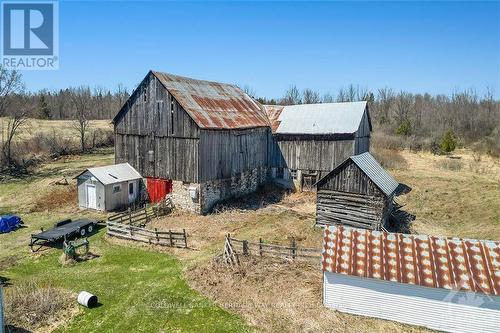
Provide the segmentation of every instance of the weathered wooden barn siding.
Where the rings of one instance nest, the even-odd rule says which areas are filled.
[[[199,168],[198,160],[200,129],[190,117],[161,84],[154,75],[150,74],[146,77],[132,96],[125,107],[124,114],[115,124],[115,157],[116,163],[128,162],[145,177],[159,177],[190,182],[198,182],[199,176],[198,172]]]
[[[355,134],[355,145],[354,154],[357,155],[365,152],[369,152],[370,144],[370,133],[371,133],[369,116],[367,108],[365,110],[364,115],[357,131]]]
[[[200,146],[199,150],[200,164],[200,181],[219,179],[225,179],[239,174],[243,172],[263,167],[268,167],[268,149],[271,138],[271,133],[269,128],[253,128],[255,129],[233,130],[201,130],[200,135]]]
[[[379,229],[386,219],[389,211],[389,204],[393,197],[387,198],[373,182],[370,178],[363,173],[350,159],[343,168],[337,174],[330,177],[324,182],[318,184],[317,195],[317,209],[316,220],[317,224],[337,224],[339,223],[351,226],[372,229]]]
[[[303,170],[312,170],[319,171],[323,175],[329,172],[353,154],[355,141],[352,139],[328,139],[321,136],[305,135],[280,135],[275,136],[279,149],[273,159],[276,167],[286,167],[290,169]],[[282,158],[278,157],[281,153]],[[282,166],[280,163],[284,163]]]

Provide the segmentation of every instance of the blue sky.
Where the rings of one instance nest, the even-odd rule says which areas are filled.
[[[496,96],[500,97],[500,2],[204,2],[186,3],[182,2],[84,1],[60,1],[60,67],[58,71],[23,72],[28,90],[55,89],[79,85],[98,85],[113,89],[120,83],[131,89],[142,79],[149,69],[153,69],[192,77],[251,86],[259,96],[278,97],[293,83],[302,89],[308,87],[324,93],[329,91],[335,93],[340,87],[353,83],[372,90],[382,87],[411,91],[449,94],[459,89],[473,88],[482,94],[487,86],[493,87]]]

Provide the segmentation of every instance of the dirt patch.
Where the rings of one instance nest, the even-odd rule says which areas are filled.
[[[59,209],[66,206],[74,206],[77,201],[77,187],[74,185],[69,185],[65,186],[59,185],[51,185],[49,191],[45,194],[36,200],[32,207],[32,211],[35,212],[51,211],[52,210]]]
[[[63,289],[50,286],[41,286],[34,282],[30,282],[17,285],[8,286],[4,291],[5,311],[5,321],[7,325],[7,332],[41,331],[45,332],[53,330],[56,327],[67,321],[79,311],[75,301],[77,296]]]

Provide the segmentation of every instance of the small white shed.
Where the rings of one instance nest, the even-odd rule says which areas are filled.
[[[87,169],[77,176],[78,196],[79,207],[89,209],[94,209],[104,211],[113,211],[127,206],[136,201],[140,191],[140,187],[142,183],[142,176],[131,166],[127,163],[91,168]]]
[[[324,232],[322,261],[323,277],[323,304],[327,307],[343,312],[396,321],[448,332],[498,332],[500,321],[500,242],[390,233],[339,226],[328,226]]]

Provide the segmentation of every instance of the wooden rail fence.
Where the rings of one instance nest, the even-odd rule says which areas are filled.
[[[224,250],[226,255],[228,247],[227,244],[230,244],[232,252],[238,255],[245,255],[262,256],[280,258],[290,258],[294,260],[319,260],[321,257],[321,249],[315,248],[302,247],[298,246],[294,238],[291,241],[289,245],[266,243],[265,244],[261,237],[258,242],[238,239],[231,237],[229,233],[226,237]]]
[[[157,245],[186,248],[188,247],[187,242],[187,237],[185,229],[181,231],[160,231],[156,229],[148,229],[131,225],[111,221],[107,221],[107,234],[114,237]]]
[[[145,207],[134,211],[129,208],[127,211],[111,215],[107,218],[109,222],[114,222],[136,226],[142,227],[151,221],[152,218],[156,217],[156,214],[151,206],[145,206]]]

